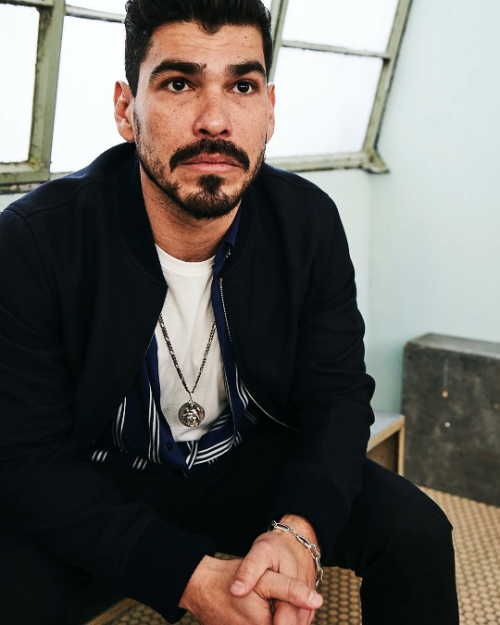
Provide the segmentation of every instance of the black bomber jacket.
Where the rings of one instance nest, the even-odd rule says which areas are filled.
[[[177,604],[192,573],[205,554],[214,554],[212,541],[164,522],[144,503],[125,503],[111,483],[78,456],[113,418],[145,355],[167,292],[141,193],[139,171],[134,144],[122,144],[104,153],[83,171],[43,185],[9,206],[0,216],[0,493],[13,527],[31,536],[65,563],[85,569],[123,594],[150,605],[171,622],[183,615]],[[361,476],[373,413],[369,405],[375,384],[364,368],[364,324],[357,307],[354,272],[338,210],[326,194],[301,177],[265,166],[244,197],[235,250],[223,269],[222,284],[229,328],[239,373],[253,399],[272,418],[297,430],[294,460],[288,467],[270,519],[289,513],[305,516],[315,528],[325,562],[362,486]]]

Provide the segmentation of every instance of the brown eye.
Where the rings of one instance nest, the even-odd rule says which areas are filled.
[[[185,91],[187,88],[187,84],[185,80],[181,79],[174,79],[168,83],[168,86],[169,90],[177,92]]]
[[[235,88],[239,94],[247,94],[252,93],[253,89],[252,85],[249,82],[244,81],[238,82]]]

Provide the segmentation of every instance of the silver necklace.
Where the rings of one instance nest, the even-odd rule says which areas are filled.
[[[178,414],[181,423],[187,427],[192,428],[199,426],[205,418],[205,412],[204,408],[193,400],[193,395],[195,391],[207,360],[208,355],[216,329],[216,323],[214,318],[209,338],[205,351],[203,359],[199,372],[192,390],[188,388],[174,352],[166,327],[161,314],[159,315],[159,323],[166,342],[174,365],[185,390],[189,395],[189,400],[180,407]]]

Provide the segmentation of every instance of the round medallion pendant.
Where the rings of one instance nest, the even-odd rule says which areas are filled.
[[[205,413],[204,409],[200,405],[195,402],[190,401],[183,405],[179,410],[179,418],[182,424],[187,427],[192,428],[199,426],[205,418]]]

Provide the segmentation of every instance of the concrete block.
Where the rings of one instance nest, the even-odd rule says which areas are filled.
[[[500,506],[500,344],[435,334],[428,334],[408,342],[405,347],[402,404],[402,412],[406,418],[405,476],[416,484],[494,505]]]

